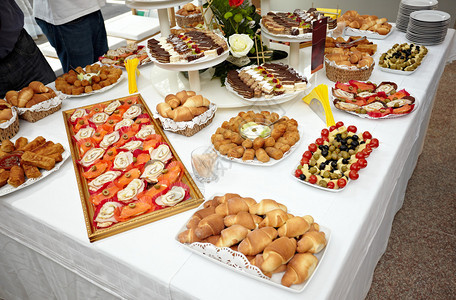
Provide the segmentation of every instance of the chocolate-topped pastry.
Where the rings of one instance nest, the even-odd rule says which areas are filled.
[[[210,31],[202,31],[179,29],[172,29],[171,34],[167,37],[154,38],[149,40],[147,44],[152,56],[158,61],[167,63],[186,62],[191,62],[206,57],[215,57],[223,53],[229,49],[224,39]]]

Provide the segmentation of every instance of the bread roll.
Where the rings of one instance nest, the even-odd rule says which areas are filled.
[[[252,230],[256,228],[258,223],[262,221],[262,218],[256,215],[252,215],[248,212],[244,211],[239,212],[239,213],[231,215],[227,215],[224,219],[224,223],[226,227],[229,227],[238,224],[236,225],[241,225],[247,228],[248,229]]]
[[[18,104],[17,102],[18,107],[25,107],[28,101],[32,98],[34,94],[33,89],[32,89],[29,87],[24,87],[18,94],[18,99],[17,97]]]
[[[190,121],[192,120],[194,116],[193,115],[188,107],[182,107],[182,106],[168,112],[167,116],[171,118],[176,122],[186,121]]]
[[[215,206],[209,206],[209,207],[201,209],[194,213],[192,217],[190,219],[187,224],[187,228],[196,228],[199,222],[204,218],[210,215],[215,213]]]
[[[36,81],[32,81],[29,85],[29,86],[34,92],[35,93],[45,93],[49,91],[49,88],[45,86],[42,82]]]
[[[202,240],[196,236],[195,231],[193,228],[191,228],[187,230],[182,232],[178,235],[178,238],[179,242],[184,243],[188,243],[199,242]]]
[[[247,212],[249,211],[249,207],[248,203],[241,198],[237,197],[239,198],[232,198],[228,200],[228,201],[217,206],[215,210],[215,213],[224,217],[228,215],[231,215],[236,214],[242,211]]]
[[[297,252],[301,252],[302,253],[306,252],[313,253],[319,253],[326,245],[326,241],[325,234],[324,232],[316,231],[308,231],[310,232],[306,232],[298,242],[297,247]]]
[[[239,252],[240,252],[246,255],[255,255],[262,252],[277,236],[277,230],[272,227],[265,227],[256,229],[248,233],[247,237],[239,244],[238,248]]]
[[[168,103],[164,102],[160,102],[156,107],[157,112],[163,117],[166,118],[168,118],[168,113],[173,110],[172,109],[171,107]]]
[[[169,104],[169,105],[173,110],[181,105],[181,102],[179,98],[172,94],[170,94],[165,97],[165,103]]]
[[[18,106],[18,92],[13,90],[9,91],[8,91],[5,96],[5,100],[9,103],[14,106]]]
[[[249,211],[251,214],[264,215],[268,212],[276,209],[280,209],[286,212],[287,212],[287,207],[284,205],[279,203],[274,200],[270,199],[263,199],[258,203],[250,207]]]
[[[279,236],[284,237],[296,237],[302,235],[307,232],[310,228],[312,222],[310,222],[304,218],[302,217],[295,217],[288,219],[278,230]]]
[[[286,270],[286,265],[282,265],[280,266],[276,269],[270,272],[265,272],[265,271],[261,269],[261,267],[264,261],[263,255],[261,254],[256,254],[258,255],[254,256],[254,259],[250,260],[250,263],[255,266],[259,267],[263,274],[269,277],[272,277],[272,274],[283,272]]]
[[[200,221],[195,231],[196,236],[201,239],[204,239],[212,235],[218,235],[224,228],[224,226],[223,217],[217,214],[211,214]]]
[[[241,225],[236,225],[238,224],[231,226],[221,231],[220,237],[216,243],[215,245],[218,247],[231,247],[231,246],[240,242],[246,237],[249,232],[249,230],[243,226]]]
[[[7,109],[0,110],[0,121],[1,123],[5,122],[9,120],[13,117],[12,110],[11,108],[7,108]]]
[[[264,261],[260,268],[266,272],[271,272],[276,269],[281,265],[288,263],[294,255],[296,250],[296,240],[293,238],[282,237],[277,239],[270,244],[264,249],[263,254]]]
[[[290,261],[287,266],[286,272],[283,276],[281,281],[282,285],[289,287],[293,284],[298,284],[302,283],[308,279],[312,274],[317,266],[318,260],[315,256],[309,253],[300,253],[295,255]]]
[[[279,227],[283,225],[286,221],[289,218],[287,213],[281,209],[275,209],[266,213],[266,217],[264,219],[259,225],[260,228],[268,226],[275,227]]]
[[[28,108],[29,108],[36,104],[40,103],[49,99],[50,99],[50,95],[49,93],[45,93],[43,94],[34,94],[32,98],[26,103],[25,107]]]
[[[202,106],[200,107],[189,107],[189,108],[191,112],[194,116],[198,116],[202,114],[208,110],[208,107]]]
[[[189,97],[185,102],[183,105],[183,106],[188,107],[199,107],[204,106],[208,107],[210,104],[210,102],[205,98],[200,95],[194,95],[196,96]]]

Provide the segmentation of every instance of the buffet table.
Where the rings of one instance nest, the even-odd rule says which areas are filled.
[[[175,236],[195,210],[189,211],[92,243],[88,239],[72,162],[67,161],[58,172],[27,188],[0,198],[0,298],[8,299],[93,299],[119,298],[134,299],[246,299],[250,298],[323,299],[362,299],[368,292],[376,264],[386,248],[394,216],[402,205],[407,183],[413,171],[423,143],[432,109],[434,96],[447,59],[452,49],[455,31],[450,29],[443,44],[429,47],[429,55],[418,71],[408,77],[375,70],[370,78],[371,82],[392,81],[413,94],[418,102],[418,109],[408,116],[387,120],[374,120],[362,119],[334,109],[335,121],[342,120],[347,125],[356,125],[360,131],[369,130],[380,142],[380,147],[373,152],[359,179],[350,183],[341,193],[331,193],[304,185],[292,178],[292,174],[308,144],[316,139],[325,125],[300,98],[268,109],[298,120],[304,131],[298,149],[281,162],[271,167],[247,166],[221,160],[219,166],[222,170],[218,182],[198,185],[206,199],[217,193],[231,192],[257,199],[270,198],[285,204],[291,213],[302,215],[310,214],[321,224],[331,229],[331,236],[325,256],[313,278],[302,293],[295,294],[246,277],[190,252],[175,240]],[[212,124],[192,137],[166,133],[187,168],[191,171],[190,152],[198,146],[210,144],[210,136],[221,123],[243,110],[259,110],[255,107],[218,109]],[[58,112],[36,123],[22,122],[18,136],[34,137],[42,135],[69,148],[61,113]],[[128,95],[127,80],[107,92],[87,97],[64,100],[62,111]],[[151,84],[149,78],[155,67],[150,65],[142,67],[138,83],[139,91],[152,110],[163,100]],[[405,41],[405,34],[395,31],[389,38],[378,42],[378,53],[383,53],[394,44]],[[317,84],[324,83],[333,86],[322,70],[317,76]]]

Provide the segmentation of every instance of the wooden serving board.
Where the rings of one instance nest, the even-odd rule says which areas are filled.
[[[156,133],[162,136],[164,142],[168,144],[173,155],[172,161],[176,161],[182,162],[172,145],[159,124],[153,117],[153,115],[140,94],[124,97],[73,109],[63,111],[63,116],[72,156],[73,164],[78,184],[79,192],[89,239],[92,242],[156,221],[191,209],[200,205],[204,200],[203,196],[184,165],[184,174],[181,180],[184,183],[190,188],[190,198],[177,204],[175,206],[157,210],[152,212],[137,216],[127,221],[116,223],[104,229],[100,229],[95,226],[93,221],[96,208],[89,199],[90,195],[86,179],[81,175],[84,171],[82,166],[78,162],[81,158],[74,139],[72,129],[70,125],[69,119],[75,110],[80,108],[89,109],[98,104],[108,104],[117,100],[121,102],[134,98],[144,107],[143,112],[149,115],[152,125],[154,125]]]

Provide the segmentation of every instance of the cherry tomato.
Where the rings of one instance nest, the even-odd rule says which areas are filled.
[[[365,158],[365,157],[363,152],[357,152],[355,156],[358,160],[359,159]]]
[[[329,133],[329,130],[325,128],[323,130],[322,128],[321,135],[323,137],[328,137]]]
[[[310,151],[306,151],[304,152],[302,157],[305,158],[309,159],[312,158],[312,153]]]
[[[353,180],[357,180],[359,177],[359,175],[357,171],[353,170],[352,169],[349,173],[349,178]]]
[[[308,147],[309,151],[313,153],[313,152],[317,151],[318,148],[316,144],[314,143],[310,144]]]
[[[329,142],[329,138],[326,136],[324,137],[322,137],[324,141],[325,141]]]
[[[327,188],[332,189],[334,189],[335,185],[333,181],[332,183],[331,181],[327,183]]]
[[[345,178],[340,178],[339,180],[338,178],[337,185],[340,187],[338,188],[342,188],[346,186],[347,182]]]
[[[344,126],[344,123],[341,121],[340,121],[336,123],[336,128],[340,128],[340,127]]]
[[[371,139],[372,139],[372,134],[371,136],[370,132],[366,131],[363,133],[363,138],[364,140]]]
[[[350,170],[357,171],[361,170],[360,169],[360,164],[359,166],[358,162],[356,162],[351,165],[350,166]]]
[[[317,177],[315,175],[311,175],[309,178],[309,183],[314,184],[317,182]]]
[[[336,126],[332,126],[329,128],[329,132],[331,132],[336,129],[337,129]]]
[[[304,157],[303,157],[300,162],[301,165],[304,165],[309,163],[309,159]]]
[[[316,144],[319,145],[323,145],[324,141],[322,138],[317,138],[316,140]]]
[[[372,151],[372,149],[369,150],[366,148],[362,150],[363,154],[364,154],[364,158],[370,157],[369,156]]]
[[[379,146],[379,142],[378,139],[374,138],[372,140],[371,138],[370,145],[372,148],[377,148]]]
[[[296,169],[295,174],[295,176],[299,178],[300,175],[303,174],[302,170],[300,169]]]
[[[347,131],[350,132],[355,133],[357,132],[357,128],[356,126],[350,125],[349,127],[348,125]]]
[[[367,165],[367,160],[363,158],[362,158],[360,159],[359,159],[357,163],[358,163],[361,169],[365,168]]]

